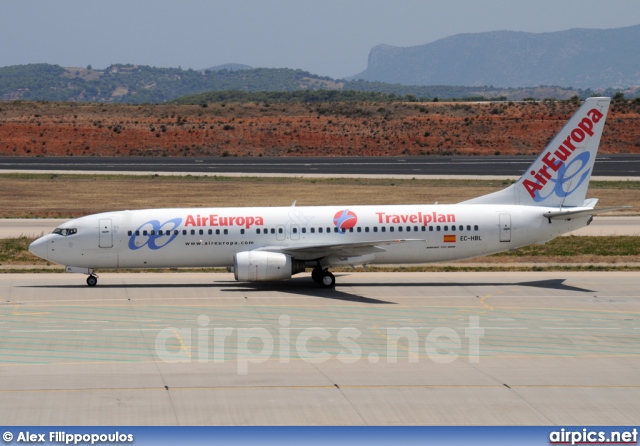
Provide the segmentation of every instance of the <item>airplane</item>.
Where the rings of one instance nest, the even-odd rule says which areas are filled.
[[[560,235],[589,225],[596,214],[615,210],[621,207],[594,209],[597,199],[586,199],[586,194],[610,103],[610,98],[595,97],[587,99],[520,178],[517,182],[502,190],[455,204],[376,205],[370,206],[301,206],[277,207],[152,209],[115,211],[86,216],[66,222],[49,234],[34,241],[29,247],[31,253],[46,260],[66,266],[66,272],[85,273],[89,287],[97,284],[96,270],[130,268],[232,267],[236,281],[251,282],[285,280],[312,267],[311,278],[323,288],[333,288],[337,280],[328,268],[351,265],[428,263],[478,257],[549,241]]]

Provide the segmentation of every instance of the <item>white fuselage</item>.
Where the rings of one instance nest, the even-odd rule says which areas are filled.
[[[336,265],[429,263],[476,257],[547,241],[588,224],[595,214],[612,209],[594,210],[597,200],[585,198],[610,102],[609,98],[588,98],[517,182],[502,190],[453,205],[421,205],[229,208],[158,209],[111,212],[87,216],[65,223],[51,234],[34,241],[29,248],[34,255],[68,266],[66,271],[88,273],[87,285],[97,285],[94,269],[107,268],[227,267],[233,266],[236,279],[242,281],[284,280],[313,266],[311,278],[325,288],[335,286],[335,276],[327,270]]]
[[[506,205],[458,204],[454,205],[427,205],[292,207],[160,209],[108,212],[75,219],[60,226],[63,231],[42,237],[31,246],[32,253],[54,262],[74,267],[95,269],[104,268],[224,267],[233,265],[233,254],[245,251],[309,248],[290,254],[299,261],[320,262],[327,266],[346,264],[388,264],[440,262],[486,255],[552,239],[559,235],[586,226],[589,216],[567,220],[549,220],[542,215],[558,208]],[[342,244],[356,246],[343,255],[335,248],[327,255],[322,247]],[[358,255],[357,248],[358,243],[374,245],[380,241],[380,248],[373,252],[369,249]],[[76,230],[65,234],[64,228]]]

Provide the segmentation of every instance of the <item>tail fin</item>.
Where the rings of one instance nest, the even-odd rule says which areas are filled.
[[[564,207],[583,206],[586,196],[588,186],[610,103],[610,97],[588,98],[516,183],[503,190],[463,202],[467,204],[509,204],[552,207]]]

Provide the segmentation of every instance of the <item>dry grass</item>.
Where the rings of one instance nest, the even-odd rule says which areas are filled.
[[[111,210],[170,207],[288,206],[296,199],[298,205],[362,205],[408,203],[455,203],[503,188],[509,183],[501,181],[354,179],[254,178],[198,177],[71,175],[0,175],[0,218],[54,217],[74,217]],[[624,213],[636,215],[640,212],[640,183],[629,182],[611,183],[595,183],[589,195],[601,199],[600,206],[630,205],[634,208]]]

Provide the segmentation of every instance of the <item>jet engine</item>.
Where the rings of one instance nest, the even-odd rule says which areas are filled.
[[[305,271],[305,262],[294,259],[291,256],[279,253],[260,251],[246,251],[234,254],[234,275],[236,280],[253,282],[258,281],[287,280],[291,278],[293,274]]]

